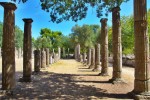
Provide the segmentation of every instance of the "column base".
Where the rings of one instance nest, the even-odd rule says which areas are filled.
[[[19,82],[31,82],[31,77],[23,77],[19,79]]]
[[[110,81],[109,82],[113,84],[122,84],[126,82],[120,78],[114,78],[116,79],[113,78],[108,80]]]
[[[140,93],[138,94],[134,92],[134,90],[128,93],[128,95],[132,98],[136,100],[150,100],[150,92],[146,92]]]

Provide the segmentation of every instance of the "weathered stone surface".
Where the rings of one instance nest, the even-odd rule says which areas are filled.
[[[95,66],[95,48],[92,48],[91,51],[91,66],[90,64],[89,68],[94,68]]]
[[[52,61],[52,55],[51,53],[49,59],[50,57],[50,62],[49,60],[50,64],[54,63]]]
[[[80,61],[80,44],[78,44],[77,47],[77,61]]]
[[[95,64],[94,71],[100,71],[101,70],[100,63],[100,44],[96,44],[95,47]]]
[[[41,68],[46,68],[46,53],[43,49],[41,52]]]
[[[147,30],[147,0],[143,0],[141,3],[141,0],[134,0],[134,27],[135,43],[135,73],[134,88],[133,92],[138,95],[144,96],[145,97],[150,96],[150,70],[149,53],[149,42]]]
[[[87,65],[90,66],[91,64],[91,48],[88,49],[87,61]]]
[[[15,4],[12,3],[0,2],[0,5],[4,7],[4,15],[3,32],[2,49],[2,89],[5,90],[10,90],[14,88],[16,83],[15,82],[15,40],[14,42],[15,36],[15,14],[14,12],[16,9],[17,8]]]
[[[31,64],[32,56],[31,58],[32,52],[32,41],[31,37],[32,39],[31,33],[31,29],[32,25],[30,24],[34,21],[31,19],[23,19],[24,23],[25,21],[24,30],[24,36],[23,51],[23,81],[28,82],[32,81],[31,80],[32,68],[32,62]]]
[[[108,32],[107,27],[107,21],[108,19],[107,18],[103,18],[100,20],[101,24],[101,37],[100,35],[101,39],[101,65],[102,67],[100,76],[101,75],[108,75],[108,34],[107,30]]]
[[[86,53],[83,53],[83,63],[86,63],[86,57],[87,57]]]
[[[35,50],[34,53],[34,71],[36,72],[40,72],[41,64],[41,51],[39,50]]]
[[[61,49],[62,48],[58,47],[58,59],[61,59]]]
[[[46,66],[49,67],[49,49],[47,48],[45,49],[46,53]]]
[[[118,7],[116,7],[112,9],[112,24],[113,22],[112,29],[112,34],[113,38],[112,36],[113,46],[112,45],[113,49],[112,50],[113,54],[113,75],[111,81],[112,79],[112,82],[117,80],[117,82],[114,83],[117,83],[118,82],[118,78],[121,82],[122,76],[121,78],[122,70],[122,52],[121,37],[121,29],[120,14],[120,8]],[[115,74],[116,72],[117,74],[117,75]],[[121,75],[118,75],[119,74]]]

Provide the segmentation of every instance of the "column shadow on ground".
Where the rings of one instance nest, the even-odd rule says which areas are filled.
[[[129,98],[129,96],[125,94],[111,94],[107,93],[107,90],[102,89],[93,87],[93,86],[82,85],[80,84],[76,84],[77,81],[74,80],[74,75],[72,74],[62,74],[47,72],[41,72],[37,74],[33,74],[32,77],[32,82],[28,83],[22,82],[18,82],[19,77],[23,76],[22,75],[22,72],[16,72],[17,78],[17,82],[16,87],[13,92],[13,95],[0,95],[0,99],[18,99],[16,100],[23,99],[45,99],[56,100],[54,99],[63,100],[84,100],[91,100],[92,95],[93,96],[100,99],[108,98],[127,99]],[[86,81],[84,82],[88,82],[90,81]],[[0,83],[1,85],[1,80]]]

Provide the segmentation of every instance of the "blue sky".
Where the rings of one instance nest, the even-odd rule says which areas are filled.
[[[21,28],[23,31],[24,26],[24,22],[21,20],[24,18],[32,18],[34,22],[32,24],[32,36],[36,38],[37,37],[40,35],[39,33],[42,27],[43,28],[48,28],[54,31],[60,31],[65,35],[69,35],[67,34],[71,33],[71,28],[76,24],[80,25],[87,24],[96,24],[100,25],[99,18],[96,17],[96,11],[94,9],[90,8],[89,10],[86,18],[82,20],[77,22],[69,21],[65,21],[59,24],[53,23],[48,21],[50,21],[49,13],[46,12],[42,10],[41,11],[40,0],[28,0],[25,4],[19,3],[21,4],[16,3],[17,5],[17,10],[15,12],[16,15],[15,20],[16,21],[15,24]],[[133,14],[133,0],[130,0],[130,1],[121,5],[121,16],[125,15],[129,15]],[[3,21],[3,9],[4,8],[0,7],[0,21]],[[108,24],[111,25],[111,12],[108,17]],[[6,1],[10,2],[12,0],[0,0],[1,2]],[[150,8],[150,2],[148,5],[147,3],[147,8]]]

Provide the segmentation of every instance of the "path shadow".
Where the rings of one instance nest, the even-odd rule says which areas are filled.
[[[16,87],[13,92],[13,95],[2,95],[0,98],[1,99],[15,99],[19,100],[26,99],[38,99],[43,100],[41,99],[60,100],[91,100],[92,95],[93,96],[100,99],[109,98],[128,99],[129,99],[129,96],[125,94],[110,94],[106,92],[108,91],[100,88],[96,88],[92,86],[83,85],[79,84],[75,84],[78,82],[91,82],[93,81],[76,81],[74,79],[74,75],[70,74],[60,74],[48,72],[44,71],[46,72],[41,72],[38,74],[33,74],[32,77],[32,82],[28,83],[23,82],[19,82],[17,81]],[[17,80],[22,76],[22,72],[17,72]],[[93,82],[100,83],[100,81],[99,81],[94,81]],[[103,83],[102,81],[101,83]]]

